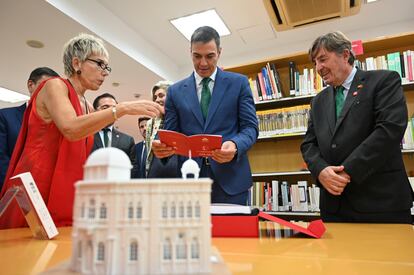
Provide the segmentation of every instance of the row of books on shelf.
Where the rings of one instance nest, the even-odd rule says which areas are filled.
[[[301,75],[297,69],[294,61],[290,61],[289,64],[289,91],[285,92],[284,93],[279,74],[274,64],[272,63],[267,63],[257,75],[255,79],[249,77],[249,81],[255,102],[279,99],[286,97],[309,95],[314,95],[325,86],[321,77],[316,73],[315,73],[313,68],[309,69],[306,67]]]
[[[410,82],[414,81],[414,50],[408,50],[401,53],[399,52],[388,53],[388,54],[375,57],[367,57],[364,61],[356,60],[355,65],[359,68],[363,70],[376,70],[380,69],[391,70],[398,72],[402,79],[402,83]]]
[[[407,127],[402,141],[401,144],[401,148],[405,150],[407,150],[414,149],[414,114],[412,117],[408,119]]]
[[[275,222],[269,221],[259,221],[259,238],[274,239],[278,239],[291,237],[299,233],[299,232]],[[309,222],[291,220],[290,222],[296,225],[306,228],[309,226]]]
[[[309,117],[310,105],[301,105],[292,107],[272,109],[263,111],[257,111],[257,116],[259,127],[259,138],[264,137],[278,135],[284,135],[288,134],[305,132],[307,130],[307,126]]]
[[[304,68],[301,74],[299,70],[298,70],[294,61],[289,61],[289,96],[293,97],[294,96],[300,96],[316,94],[317,93],[327,86],[323,81],[319,74],[316,73],[313,68]]]
[[[261,70],[257,75],[255,79],[249,77],[249,81],[255,102],[266,100],[278,99],[283,97],[282,88],[280,77],[276,69],[275,64],[271,63],[267,63]]]
[[[314,184],[308,186],[308,181],[298,181],[297,184],[290,184],[286,181],[281,181],[273,180],[270,182],[254,182],[252,187],[249,190],[249,199],[248,204],[252,207],[262,209],[265,211],[298,212],[319,212],[319,200],[320,188]]]
[[[260,71],[255,78],[249,77],[250,86],[256,103],[258,102],[279,99],[286,97],[291,97],[309,95],[314,95],[327,86],[313,68],[304,68],[301,72],[294,61],[289,61],[289,87],[284,91],[281,82],[279,74],[274,63],[268,63]],[[402,79],[402,83],[414,82],[414,50],[407,50],[407,51],[391,53],[375,57],[368,57],[363,61],[356,59],[354,65],[363,70],[376,70],[381,69],[392,70],[398,72]]]

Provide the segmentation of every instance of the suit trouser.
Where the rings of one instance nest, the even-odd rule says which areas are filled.
[[[413,220],[410,209],[405,210],[401,211],[385,212],[375,212],[371,213],[363,212],[356,211],[351,205],[348,198],[344,195],[340,200],[340,205],[338,211],[334,213],[329,212],[324,209],[321,209],[321,217],[324,222],[344,222],[367,223],[393,223],[412,224]]]
[[[203,159],[203,160],[200,172],[200,177],[207,177],[212,179],[213,181],[211,195],[211,203],[229,203],[233,204],[246,205],[247,203],[248,191],[245,191],[241,193],[233,195],[231,195],[225,192],[221,186],[216,182],[214,174],[209,163],[208,159]]]

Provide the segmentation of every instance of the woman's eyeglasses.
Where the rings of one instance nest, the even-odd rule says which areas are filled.
[[[86,60],[91,61],[97,64],[102,70],[105,70],[109,73],[111,73],[112,69],[102,61],[98,60],[94,60],[94,59],[87,58]]]

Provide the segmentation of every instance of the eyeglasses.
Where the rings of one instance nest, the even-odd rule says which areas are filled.
[[[102,61],[92,59],[88,58],[85,60],[91,61],[97,64],[102,70],[106,70],[109,73],[111,73],[112,69]]]

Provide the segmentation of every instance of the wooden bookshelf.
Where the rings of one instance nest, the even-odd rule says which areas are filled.
[[[296,133],[282,134],[276,135],[264,136],[260,136],[259,135],[258,140],[276,140],[288,139],[303,138],[305,134],[305,132],[298,132]]]
[[[269,182],[273,179],[276,180],[286,180],[291,183],[300,180],[307,180],[309,184],[314,183],[314,180],[308,171],[302,171],[305,167],[300,151],[300,146],[303,139],[304,133],[297,133],[287,135],[265,136],[261,137],[248,153],[249,159],[251,164],[253,180]],[[311,95],[292,97],[288,97],[289,89],[289,61],[294,61],[298,70],[302,72],[304,68],[310,69],[314,67],[308,56],[307,52],[299,52],[291,54],[273,57],[248,64],[242,64],[238,66],[226,68],[226,70],[243,74],[254,79],[261,70],[269,62],[275,64],[280,77],[283,97],[278,99],[257,102],[256,107],[257,111],[261,111],[309,104],[315,95]],[[364,54],[356,57],[361,61],[368,57],[375,57],[398,51],[414,50],[414,32],[397,35],[382,37],[363,42]],[[409,83],[403,83],[404,92],[410,117],[414,114],[414,82]],[[402,150],[404,161],[408,175],[414,176],[414,150]],[[287,212],[286,215],[292,215],[292,212]],[[283,215],[279,213],[273,213],[271,214]]]
[[[304,95],[306,96],[287,97],[279,99],[270,100],[262,101],[256,103],[256,110],[264,110],[274,108],[290,107],[299,105],[310,104],[310,103],[312,99],[315,95]]]
[[[259,140],[248,153],[252,169],[253,174],[262,173],[268,173],[284,171],[300,171],[303,167],[303,160],[300,153],[300,147],[303,137],[303,132],[298,134],[283,136],[271,136],[261,137]],[[258,102],[256,105],[257,110],[264,110],[268,109],[288,107],[310,103],[314,95],[301,96],[297,97],[287,97],[287,92],[289,85],[289,61],[294,61],[301,72],[304,68],[313,68],[313,64],[310,61],[307,52],[298,52],[296,53],[274,57],[247,64],[242,64],[238,66],[226,68],[226,70],[240,73],[253,78],[268,62],[274,63],[279,73],[282,85],[284,98]],[[381,37],[363,42],[364,54],[357,57],[359,60],[363,60],[367,57],[373,56],[374,57],[392,52],[410,50],[414,50],[414,32],[391,36]],[[404,83],[403,87],[410,116],[414,113],[414,83]],[[411,153],[404,153],[404,160],[407,168],[407,172],[414,170],[414,159]]]

